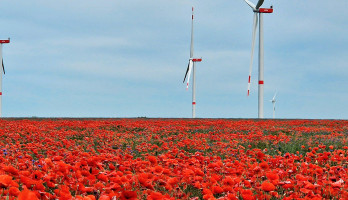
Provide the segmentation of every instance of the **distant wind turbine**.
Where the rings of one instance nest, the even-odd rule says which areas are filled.
[[[276,102],[276,98],[277,92],[276,92],[273,98],[271,99],[273,100],[269,100],[272,102],[273,106],[273,119],[275,119],[275,112],[276,106],[275,108]]]
[[[186,89],[188,90],[191,71],[193,71],[192,84],[192,118],[195,118],[196,116],[195,112],[196,102],[195,90],[196,86],[195,79],[195,63],[197,62],[201,62],[202,60],[202,58],[193,58],[194,49],[193,40],[194,42],[193,32],[194,10],[193,6],[192,9],[192,20],[191,35],[191,39],[190,56],[188,65],[183,82],[184,83],[187,78],[187,80]]]
[[[253,27],[252,40],[252,44],[251,57],[249,70],[248,85],[248,91],[247,95],[249,96],[250,91],[251,71],[252,73],[253,58],[255,42],[256,32],[258,20],[258,14],[259,16],[259,77],[258,85],[259,83],[258,92],[258,118],[263,118],[264,88],[264,61],[263,63],[264,57],[263,36],[263,13],[273,13],[273,8],[260,8],[264,1],[265,0],[259,0],[257,4],[258,5],[255,5],[251,2],[248,0],[244,0],[252,9],[254,13]]]
[[[7,39],[9,40],[0,40],[0,57],[2,64],[2,68],[0,67],[1,68],[0,73],[0,117],[2,117],[2,74],[5,74],[4,62],[3,61],[2,50],[3,44],[8,43],[10,43],[10,38]]]

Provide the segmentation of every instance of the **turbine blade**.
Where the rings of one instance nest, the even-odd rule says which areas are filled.
[[[253,61],[254,49],[255,45],[256,31],[257,27],[258,17],[257,13],[254,13],[253,29],[252,38],[252,42],[251,57],[249,69],[248,86],[248,92],[247,94],[249,97],[250,91],[251,77]]]
[[[186,79],[189,69],[190,61],[189,61],[187,69],[185,75],[183,82],[184,83]]]
[[[2,64],[3,72],[5,75],[5,71],[3,59],[2,58]]]
[[[273,98],[273,100],[275,100],[277,93],[278,92],[276,92]]]
[[[256,6],[256,9],[259,9],[264,2],[264,0],[259,0]]]
[[[254,4],[248,0],[245,0],[245,1],[254,11],[256,8],[255,4]]]
[[[193,62],[191,59],[189,62],[189,66],[187,78],[187,84],[186,89],[188,89],[189,85],[190,76],[192,69]]]

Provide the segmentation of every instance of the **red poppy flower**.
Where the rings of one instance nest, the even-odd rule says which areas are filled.
[[[157,164],[157,160],[155,156],[148,156],[148,160],[150,161],[152,165],[156,165]]]
[[[154,174],[159,175],[161,175],[163,171],[163,167],[161,166],[156,166],[156,168],[155,166],[153,170]]]
[[[277,180],[279,180],[279,177],[276,172],[268,172],[270,173],[266,173],[266,177],[270,180],[272,181]]]
[[[87,196],[82,200],[96,200],[95,196],[93,195],[89,195]]]
[[[256,154],[258,159],[261,160],[264,158],[265,154],[264,154],[260,151],[258,151],[257,154]]]
[[[219,186],[214,186],[212,190],[213,194],[219,194],[224,192],[224,190]]]
[[[16,187],[10,187],[9,190],[9,194],[12,196],[18,196],[20,193],[19,189]]]
[[[300,191],[306,194],[310,193],[312,191],[310,190],[305,188],[301,188]]]
[[[111,170],[115,170],[117,168],[112,164],[113,163],[109,164],[109,169]]]
[[[261,164],[260,162],[260,167],[265,170],[266,169],[270,168],[269,167],[268,163],[264,162],[262,162]]]
[[[0,187],[8,187],[10,184],[12,180],[12,177],[8,175],[0,175]]]
[[[3,171],[4,169],[4,171],[9,173],[13,175],[18,175],[18,169],[17,169],[12,166],[7,166],[5,167],[4,167]]]
[[[160,200],[164,199],[164,196],[159,192],[151,192],[148,198],[148,200]]]
[[[255,198],[253,195],[252,191],[250,190],[242,190],[242,194],[243,200],[254,200]]]
[[[98,179],[104,182],[108,182],[108,177],[107,176],[103,174],[99,174],[97,177],[97,179]]]
[[[27,189],[24,189],[23,191],[19,193],[18,198],[18,200],[39,200],[35,193]]]
[[[177,184],[179,180],[177,180],[179,179],[175,177],[173,178],[169,178],[167,182],[167,183],[173,187]]]
[[[237,199],[236,195],[229,193],[227,196],[228,200],[238,200],[238,197]]]
[[[274,191],[275,189],[275,187],[272,183],[268,182],[263,182],[261,185],[261,189],[267,192]]]
[[[137,199],[137,195],[136,191],[122,191],[121,195],[120,199],[121,197],[121,200],[135,200]]]
[[[111,198],[110,197],[106,195],[101,195],[103,196],[100,196],[99,200],[111,200]]]

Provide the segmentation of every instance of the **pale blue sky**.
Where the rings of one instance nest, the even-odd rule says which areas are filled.
[[[255,58],[253,70],[251,96],[246,96],[253,13],[247,4],[242,0],[217,1],[141,0],[59,0],[30,0],[24,1],[2,0],[0,4],[0,38],[11,37],[11,43],[4,45],[3,50],[6,72],[3,81],[3,117],[10,117],[148,117],[191,117],[191,88],[187,92],[182,82],[189,57],[191,6],[195,6],[195,57],[203,57],[203,62],[197,65],[197,117],[248,118],[257,117],[257,55]],[[315,118],[348,119],[348,23],[347,0],[326,1],[322,0],[265,0],[264,7],[274,6],[274,13],[265,15],[264,19],[265,49],[265,117],[272,117],[272,105],[269,101],[277,89],[277,118]]]

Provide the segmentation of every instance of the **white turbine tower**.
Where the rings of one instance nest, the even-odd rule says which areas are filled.
[[[251,2],[248,0],[244,0],[252,9],[254,13],[253,29],[252,38],[252,44],[251,57],[249,70],[248,85],[248,91],[247,95],[249,96],[250,92],[250,85],[252,68],[253,62],[253,58],[256,34],[257,24],[259,20],[259,77],[258,85],[259,83],[258,92],[258,118],[263,118],[263,114],[264,84],[264,64],[263,60],[264,56],[263,45],[263,13],[273,13],[273,9],[272,7],[268,9],[266,8],[261,8],[259,7],[263,4],[264,0],[259,0],[256,6]]]
[[[0,57],[2,64],[2,68],[0,67],[1,68],[0,73],[0,117],[2,117],[2,74],[5,74],[4,61],[3,63],[2,48],[3,44],[8,43],[10,43],[10,38],[7,39],[9,40],[0,40]]]
[[[277,92],[276,92],[273,98],[271,99],[273,100],[269,100],[272,102],[273,106],[273,119],[275,119],[275,110],[276,106],[275,108],[276,100],[276,98]]]
[[[196,116],[195,111],[196,103],[195,90],[196,86],[195,79],[195,63],[197,62],[201,62],[202,60],[202,58],[193,58],[194,49],[193,40],[194,42],[193,32],[194,28],[193,30],[194,10],[194,9],[192,6],[192,20],[191,35],[191,39],[190,56],[188,65],[183,82],[187,79],[187,83],[186,88],[187,90],[189,86],[190,74],[191,76],[191,71],[193,71],[192,84],[192,118],[195,118]]]

